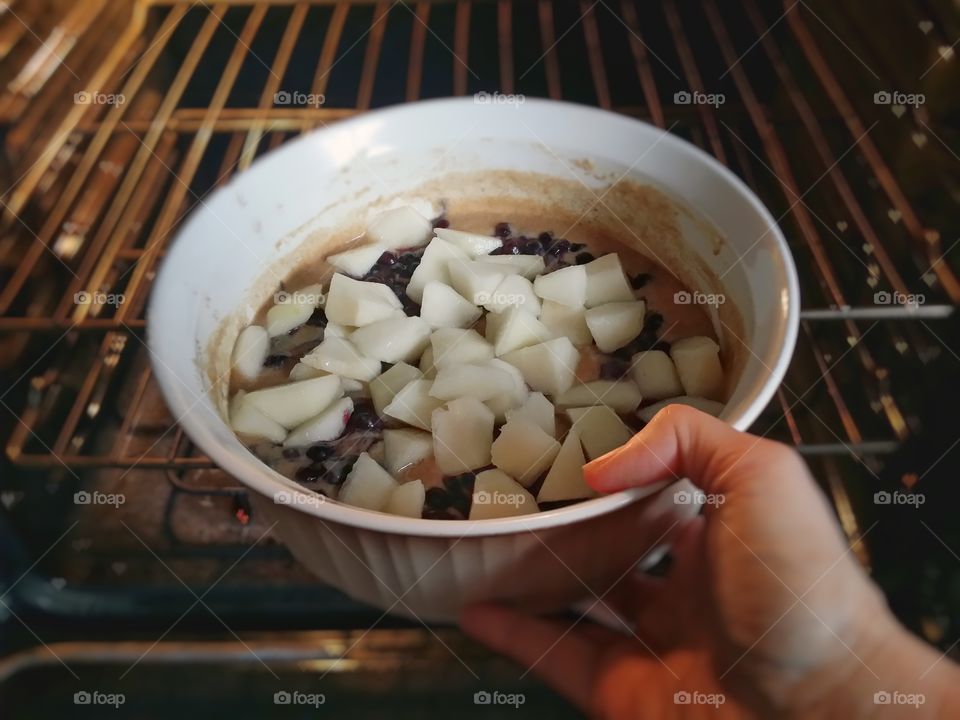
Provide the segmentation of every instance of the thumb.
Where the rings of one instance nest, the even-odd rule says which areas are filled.
[[[750,470],[762,467],[769,473],[773,471],[772,464],[797,463],[797,468],[804,467],[798,456],[786,446],[738,431],[722,421],[688,406],[670,405],[658,413],[653,420],[626,444],[584,466],[584,477],[589,486],[600,492],[608,493],[669,480],[688,478],[706,492],[724,494],[735,486],[760,475]],[[729,472],[736,465],[737,473]]]

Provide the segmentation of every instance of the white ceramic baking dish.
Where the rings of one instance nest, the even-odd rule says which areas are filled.
[[[276,523],[274,531],[296,557],[328,583],[361,600],[390,611],[427,620],[451,620],[465,602],[498,599],[542,609],[558,608],[605,590],[667,531],[678,514],[690,513],[693,507],[675,505],[667,492],[652,502],[637,502],[650,491],[617,494],[530,516],[473,522],[412,519],[365,511],[318,498],[268,468],[244,447],[224,421],[226,367],[235,334],[277,285],[264,275],[277,275],[338,229],[355,225],[395,196],[423,197],[423,186],[492,196],[544,191],[544,184],[528,190],[517,171],[555,179],[557,188],[579,188],[583,205],[563,209],[578,216],[580,209],[621,225],[629,243],[646,245],[695,289],[723,293],[738,319],[717,324],[728,369],[735,376],[723,419],[744,430],[772,397],[791,358],[798,326],[799,294],[794,266],[778,225],[754,194],[726,168],[687,142],[645,123],[588,107],[529,98],[521,104],[480,103],[462,98],[410,104],[372,112],[302,136],[263,157],[197,206],[177,236],[159,270],[148,309],[148,337],[154,370],[173,415],[199,447],[252,491],[256,509]],[[619,177],[653,183],[676,201],[683,247],[662,247],[635,232],[644,222],[606,190]],[[278,491],[294,501],[274,503]]]

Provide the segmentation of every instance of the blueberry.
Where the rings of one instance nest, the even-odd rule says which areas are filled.
[[[644,331],[648,330],[653,333],[655,333],[662,327],[664,320],[663,315],[657,312],[651,312],[646,315],[644,326]]]
[[[612,357],[605,360],[601,366],[600,373],[601,378],[611,380],[618,380],[624,377],[628,373],[630,366],[630,360],[617,357]]]
[[[510,225],[506,222],[501,222],[496,224],[494,231],[494,235],[499,237],[505,239],[511,236],[512,232]]]
[[[354,405],[354,409],[349,421],[349,427],[354,430],[365,430],[378,429],[382,427],[383,421],[376,413],[371,403],[365,400],[357,400]]]
[[[652,279],[652,275],[649,273],[640,273],[631,278],[631,285],[633,289],[638,289],[643,287]]]
[[[591,262],[595,259],[594,255],[588,252],[582,252],[577,254],[575,260],[576,260],[576,264],[581,265]]]
[[[578,252],[584,249],[587,246],[583,243],[572,243],[568,249],[572,252]]]
[[[452,496],[445,490],[439,487],[431,487],[426,491],[425,498],[425,507],[429,509],[440,510],[445,510],[451,507],[453,500]]]
[[[333,455],[333,447],[328,444],[317,444],[311,446],[306,450],[306,454],[309,459],[316,462],[321,462]]]
[[[295,479],[300,483],[309,484],[319,482],[325,476],[325,470],[322,465],[312,464],[299,468],[295,473]]]
[[[289,447],[291,448],[283,448],[282,453],[283,458],[290,460],[297,459],[300,455],[300,451],[296,448]]]
[[[449,220],[441,216],[433,221],[433,226],[436,230],[436,228],[448,228],[450,225]]]
[[[427,508],[423,510],[422,517],[423,519],[442,520],[453,520],[457,519],[455,515],[447,510]]]
[[[385,251],[377,260],[376,265],[383,266],[387,267],[395,265],[397,261],[397,256],[393,253],[389,251]]]
[[[326,327],[328,320],[324,310],[321,308],[317,308],[306,322],[307,325],[322,327]]]
[[[266,357],[263,363],[263,366],[269,368],[276,368],[282,366],[287,361],[289,356],[282,354],[271,354]]]
[[[651,349],[660,351],[665,353],[669,353],[672,345],[668,342],[661,340],[654,344]]]
[[[562,240],[555,241],[549,248],[547,252],[551,255],[558,257],[561,256],[571,249],[571,244],[568,240]]]

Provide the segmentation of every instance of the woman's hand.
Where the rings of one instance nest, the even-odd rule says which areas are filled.
[[[611,605],[635,624],[638,639],[596,627],[570,627],[570,622],[534,618],[503,607],[481,606],[468,609],[461,618],[465,632],[532,669],[582,709],[602,718],[668,717],[869,717],[916,710],[912,707],[876,704],[874,694],[884,692],[924,694],[923,715],[957,706],[955,669],[895,623],[880,593],[856,563],[825,500],[800,457],[786,446],[736,431],[722,422],[685,406],[668,407],[626,445],[585,466],[585,479],[596,490],[606,493],[686,476],[706,494],[705,512],[683,528],[672,550],[673,564],[665,580],[631,573],[609,596]]]

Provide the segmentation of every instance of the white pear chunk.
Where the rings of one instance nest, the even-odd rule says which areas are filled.
[[[455,259],[448,264],[450,283],[457,292],[475,305],[484,305],[489,299],[506,276],[504,269],[499,266],[490,264],[483,261],[464,261]]]
[[[280,291],[275,295],[276,303],[266,312],[266,327],[268,334],[272,337],[283,335],[305,323],[311,316],[316,308],[321,304],[324,297],[322,285],[314,284],[292,292]]]
[[[586,311],[585,320],[600,352],[609,353],[628,344],[639,335],[643,328],[645,312],[645,301],[634,300],[627,302],[614,302],[594,307]]]
[[[684,391],[676,367],[668,354],[658,350],[651,350],[638,353],[632,357],[631,372],[632,376],[643,396],[648,399],[658,400],[683,395]]]
[[[441,282],[431,281],[424,287],[421,306],[420,317],[434,328],[444,327],[465,328],[474,324],[481,316],[482,310],[456,292],[453,288]]]
[[[328,320],[338,324],[359,327],[393,316],[396,310],[402,310],[402,304],[392,290],[384,284],[357,280],[336,272],[331,279],[325,310]]]
[[[231,400],[229,406],[229,418],[231,426],[235,432],[253,438],[261,438],[269,440],[275,443],[282,443],[286,437],[287,432],[284,426],[262,412],[248,400],[248,394],[241,389]]]
[[[516,350],[545,342],[552,337],[550,331],[532,314],[519,307],[511,307],[500,314],[502,319],[495,321],[494,353],[499,357]],[[486,315],[486,320],[489,324],[495,314]]]
[[[579,435],[576,430],[570,429],[543,483],[537,496],[538,503],[581,499],[592,497],[596,494],[585,482],[583,476],[583,467],[585,460]]]
[[[242,330],[236,339],[231,358],[231,368],[245,378],[252,379],[258,375],[269,352],[269,335],[266,329],[257,325],[250,325]]]
[[[445,407],[434,410],[432,420],[434,455],[437,465],[444,475],[455,475],[488,465],[491,461],[491,446],[493,438],[494,415],[481,401],[470,397],[464,397],[449,401]]]
[[[550,466],[560,449],[560,444],[535,423],[522,419],[515,419],[506,423],[493,443],[491,450],[492,463],[515,479],[527,488]]]
[[[421,518],[425,499],[425,490],[423,482],[418,479],[398,485],[392,492],[384,511],[394,515],[416,518]]]
[[[540,320],[549,331],[553,337],[567,336],[573,344],[578,346],[587,345],[593,343],[593,337],[586,322],[584,308],[574,308],[548,300],[544,300],[541,306],[541,313]]]
[[[507,414],[510,410],[521,407],[527,400],[530,393],[520,371],[515,367],[499,359],[494,359],[487,362],[490,366],[500,369],[509,374],[512,379],[513,387],[508,391],[494,396],[486,401],[487,406],[494,412],[497,422],[504,422],[507,418]]]
[[[399,476],[403,471],[429,457],[433,455],[433,438],[430,433],[415,429],[407,428],[400,429],[387,429],[383,430],[384,450],[384,465],[392,475]]]
[[[352,333],[354,329],[334,322],[328,322],[324,329],[323,337],[348,337]]]
[[[535,391],[555,396],[563,393],[573,385],[580,357],[578,352],[568,338],[563,337],[513,351],[504,355],[502,359],[518,368],[529,386]]]
[[[324,411],[293,429],[289,435],[283,443],[284,447],[303,447],[319,442],[324,442],[334,440],[342,435],[353,412],[354,406],[353,400],[347,396],[329,405]]]
[[[384,410],[402,388],[412,381],[422,377],[422,373],[416,368],[404,362],[399,362],[377,377],[370,381],[369,388],[371,397],[375,410],[379,416],[384,416]]]
[[[461,365],[448,365],[439,369],[431,389],[431,396],[444,400],[450,400],[462,397],[472,397],[481,401],[488,400],[498,395],[515,391],[514,379],[510,373],[488,364],[465,364]]]
[[[297,362],[291,370],[288,377],[291,381],[296,381],[325,376],[331,373],[312,367],[301,362]]]
[[[540,301],[536,294],[532,283],[521,275],[507,275],[483,304],[490,313],[501,313],[510,308],[516,308],[536,317],[540,315]]]
[[[352,277],[359,278],[367,274],[387,249],[387,246],[380,244],[370,244],[352,248],[342,252],[327,256],[326,260],[335,269]]]
[[[436,236],[454,245],[472,257],[484,256],[497,249],[502,247],[502,238],[446,228],[438,228],[434,231]]]
[[[484,336],[489,342],[494,343],[505,318],[508,316],[508,311],[503,313],[488,313],[484,315]]]
[[[619,413],[627,413],[635,411],[643,399],[641,392],[631,379],[615,380],[598,380],[580,384],[576,384],[564,393],[556,398],[556,407],[564,409],[574,407],[582,407],[594,405],[604,405]]]
[[[542,256],[536,255],[490,255],[482,259],[484,263],[496,265],[500,266],[503,271],[508,274],[519,274],[530,280],[543,273],[545,269],[545,263]]]
[[[413,362],[419,358],[429,342],[431,327],[426,321],[419,317],[398,316],[366,325],[353,332],[349,338],[363,356],[388,363]]]
[[[343,390],[340,378],[335,375],[326,376],[279,385],[254,391],[247,394],[246,401],[263,413],[288,429],[292,429],[321,412],[335,400],[343,396]]]
[[[448,266],[453,260],[459,263],[468,263],[468,255],[455,246],[439,238],[435,237],[427,246],[422,256],[420,263],[414,271],[406,289],[407,296],[419,304],[422,303],[424,289],[429,282],[435,281],[447,284],[452,284]]]
[[[433,348],[431,343],[425,350],[421,356],[418,366],[424,378],[429,379],[434,379],[436,375],[437,371],[436,367],[433,361]]]
[[[556,437],[556,427],[555,406],[541,392],[530,393],[522,406],[506,411],[505,416],[507,422],[515,420],[524,420],[535,423],[546,433],[552,437]]]
[[[393,491],[398,485],[395,479],[365,452],[360,454],[340,489],[338,500],[346,504],[374,511],[383,511],[389,501]]]
[[[354,344],[345,338],[333,337],[327,337],[316,347],[301,358],[301,362],[333,374],[366,382],[371,380],[381,373],[381,362],[376,359],[365,357]]]
[[[645,407],[637,411],[637,416],[646,423],[649,423],[658,412],[669,405],[676,404],[688,405],[715,417],[719,416],[725,407],[724,403],[698,397],[686,396],[679,396],[660,401]]]
[[[477,474],[475,481],[469,518],[471,520],[481,520],[511,517],[536,513],[539,509],[533,496],[523,487],[502,471],[491,469]]]
[[[435,367],[439,369],[448,365],[483,362],[494,358],[494,350],[492,345],[473,329],[439,328],[431,334],[432,360]]]
[[[537,295],[545,300],[549,300],[576,309],[583,308],[586,300],[587,274],[583,265],[576,265],[562,268],[536,278],[534,282],[534,288]]]
[[[589,407],[571,408],[566,411],[575,429],[579,434],[587,456],[591,461],[628,442],[632,435],[630,430],[617,415],[614,411],[603,405]]]
[[[631,301],[635,296],[623,269],[617,253],[610,253],[584,265],[587,277],[587,281],[585,305],[589,308],[608,303],[614,302]]]
[[[383,410],[383,414],[412,426],[425,430],[431,430],[431,419],[433,411],[442,405],[443,401],[431,396],[430,389],[433,384],[431,380],[420,378],[411,381],[397,392],[391,401]]]
[[[365,235],[375,243],[383,245],[390,249],[399,248],[418,247],[426,244],[433,234],[433,227],[431,221],[423,216],[413,207],[406,205],[382,212],[374,216],[368,223]]]
[[[676,367],[685,394],[719,401],[724,396],[724,376],[719,357],[719,345],[707,336],[695,336],[682,339],[672,343],[670,353]]]

